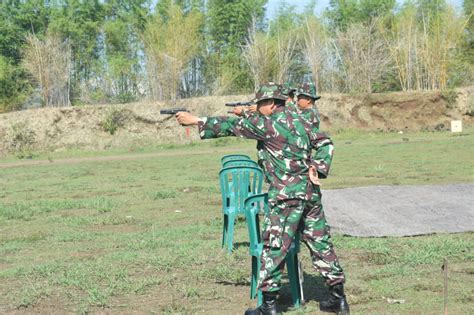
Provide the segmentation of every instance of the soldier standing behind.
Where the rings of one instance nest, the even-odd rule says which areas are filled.
[[[325,221],[320,198],[320,190],[317,184],[317,163],[311,159],[311,142],[316,141],[316,134],[308,133],[304,123],[295,112],[286,110],[284,105],[287,97],[283,95],[279,85],[270,83],[260,87],[256,95],[257,109],[260,115],[250,115],[244,118],[232,117],[197,117],[183,111],[176,115],[178,122],[183,125],[198,125],[201,139],[206,139],[227,136],[235,136],[259,140],[261,144],[262,164],[266,181],[269,185],[268,197],[270,212],[265,215],[262,239],[264,244],[261,259],[262,265],[259,278],[259,286],[263,294],[263,304],[256,309],[248,310],[244,314],[277,314],[276,301],[281,284],[281,278],[286,256],[296,234],[302,229],[302,238],[310,249],[315,265],[331,286],[338,285],[342,288],[344,275],[333,249],[328,231],[329,227]],[[327,301],[321,302],[321,306],[326,305],[325,311],[343,311],[343,314],[349,314],[349,309],[344,294],[338,291],[339,297],[334,295]]]
[[[324,178],[328,177],[328,173],[332,159],[334,146],[330,138],[324,133],[320,131],[320,118],[318,110],[314,103],[322,97],[317,95],[315,83],[308,82],[300,85],[297,90],[297,107],[301,118],[306,121],[308,130],[318,134],[319,141],[316,143],[315,148],[316,153],[313,158],[318,165],[317,169],[320,177]]]

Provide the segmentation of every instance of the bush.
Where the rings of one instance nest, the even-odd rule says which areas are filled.
[[[108,132],[112,135],[114,135],[117,130],[122,127],[123,127],[127,119],[128,115],[128,111],[124,109],[112,109],[107,115],[105,119],[106,120],[101,123],[101,125],[104,131]]]
[[[33,154],[31,152],[32,147],[35,142],[35,136],[36,136],[35,132],[29,129],[26,123],[17,123],[19,124],[12,125],[10,131],[9,136],[6,138],[9,139],[9,145],[10,151],[17,153],[17,157],[21,159],[24,158],[32,158]]]
[[[446,89],[448,90],[443,90],[441,93],[442,98],[447,102],[447,108],[453,108],[456,102],[458,95],[456,91],[451,89]]]

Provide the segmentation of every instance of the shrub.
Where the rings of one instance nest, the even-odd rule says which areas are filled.
[[[101,125],[104,131],[108,132],[112,135],[114,135],[117,130],[122,127],[123,127],[127,119],[128,115],[128,111],[127,111],[123,109],[112,109],[107,115],[105,119],[106,120],[101,123]]]
[[[19,124],[12,125],[7,139],[9,139],[9,145],[10,151],[17,153],[17,158],[32,158],[31,148],[35,142],[35,136],[36,136],[35,132],[28,128],[27,123],[17,123]]]

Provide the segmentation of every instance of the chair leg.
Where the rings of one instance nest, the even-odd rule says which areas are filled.
[[[290,252],[287,257],[286,260],[289,280],[290,284],[291,292],[293,303],[295,308],[299,308],[300,306],[301,299],[300,292],[299,277],[298,270],[298,256],[296,253],[292,253]]]
[[[227,222],[228,227],[227,232],[227,241],[228,253],[231,253],[233,249],[233,237],[234,231],[235,217],[235,213],[232,212],[228,214],[228,224]]]
[[[259,273],[258,262],[259,258],[255,256],[251,256],[252,258],[252,268],[251,281],[251,285],[250,298],[253,299],[256,297],[257,291],[258,277]]]
[[[222,238],[222,242],[221,247],[223,248],[226,243],[227,239],[228,225],[228,216],[225,214],[224,213],[223,220],[223,227]]]

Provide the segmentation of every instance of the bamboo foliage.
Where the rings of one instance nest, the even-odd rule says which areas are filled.
[[[413,73],[415,73],[417,49],[417,39],[418,35],[416,23],[416,7],[407,7],[398,15],[398,17],[393,19],[391,26],[391,31],[384,27],[380,27],[380,30],[395,66],[398,80],[403,91],[412,90],[414,86],[414,78]]]
[[[297,43],[300,39],[299,30],[295,29],[287,31],[278,31],[274,37],[270,37],[270,33],[258,32],[256,29],[254,22],[248,32],[248,36],[245,43],[242,47],[242,55],[252,74],[252,79],[256,90],[260,83],[268,81],[283,82],[287,80],[290,74],[290,70],[295,58]]]
[[[274,70],[273,81],[278,82],[282,82],[286,81],[289,76],[290,68],[292,64],[295,54],[295,50],[297,46],[297,43],[300,39],[300,33],[297,29],[293,29],[288,31],[281,31],[277,33],[275,41],[275,61]]]
[[[147,60],[147,69],[150,86],[150,97],[155,100],[174,100],[178,97],[178,93],[183,72],[189,63],[197,54],[200,47],[201,37],[199,31],[203,22],[202,15],[194,10],[185,16],[180,6],[171,3],[168,13],[168,18],[165,22],[158,14],[148,23],[144,36],[145,51]]]
[[[270,80],[272,71],[274,56],[274,52],[271,45],[269,35],[262,32],[258,32],[256,28],[255,18],[249,31],[248,36],[242,48],[242,55],[251,72],[255,90],[256,90],[260,83]]]
[[[71,106],[70,99],[71,57],[71,48],[69,44],[53,34],[47,33],[46,37],[41,41],[36,35],[29,33],[26,38],[26,47],[24,53],[23,65],[38,83],[41,91],[42,101],[44,106]]]
[[[414,6],[407,6],[394,18],[390,29],[381,28],[384,39],[396,68],[399,82],[403,91],[416,90],[431,90],[447,88],[450,62],[460,42],[463,31],[467,22],[466,18],[457,17],[452,8],[448,8],[442,12],[432,16],[422,13],[420,19]]]
[[[322,24],[313,16],[307,16],[305,20],[304,31],[304,55],[307,61],[312,74],[312,78],[317,85],[319,91],[329,90],[334,92],[335,88],[335,71],[331,71],[330,55],[333,50],[331,46],[330,40]]]
[[[448,8],[428,20],[424,15],[422,20],[423,32],[421,37],[420,50],[420,56],[419,60],[422,73],[421,78],[417,78],[420,82],[418,85],[420,89],[431,90],[444,89],[447,87],[449,63],[453,53],[459,44],[463,31],[467,23],[467,19],[457,18],[452,8]]]
[[[335,40],[335,45],[340,57],[340,65],[343,69],[342,73],[343,77],[343,90],[347,92],[364,92],[369,93],[373,92],[373,87],[374,83],[380,80],[390,69],[390,57],[386,50],[383,39],[377,29],[379,20],[375,18],[366,24],[353,24],[344,32],[340,31],[336,33]]]

